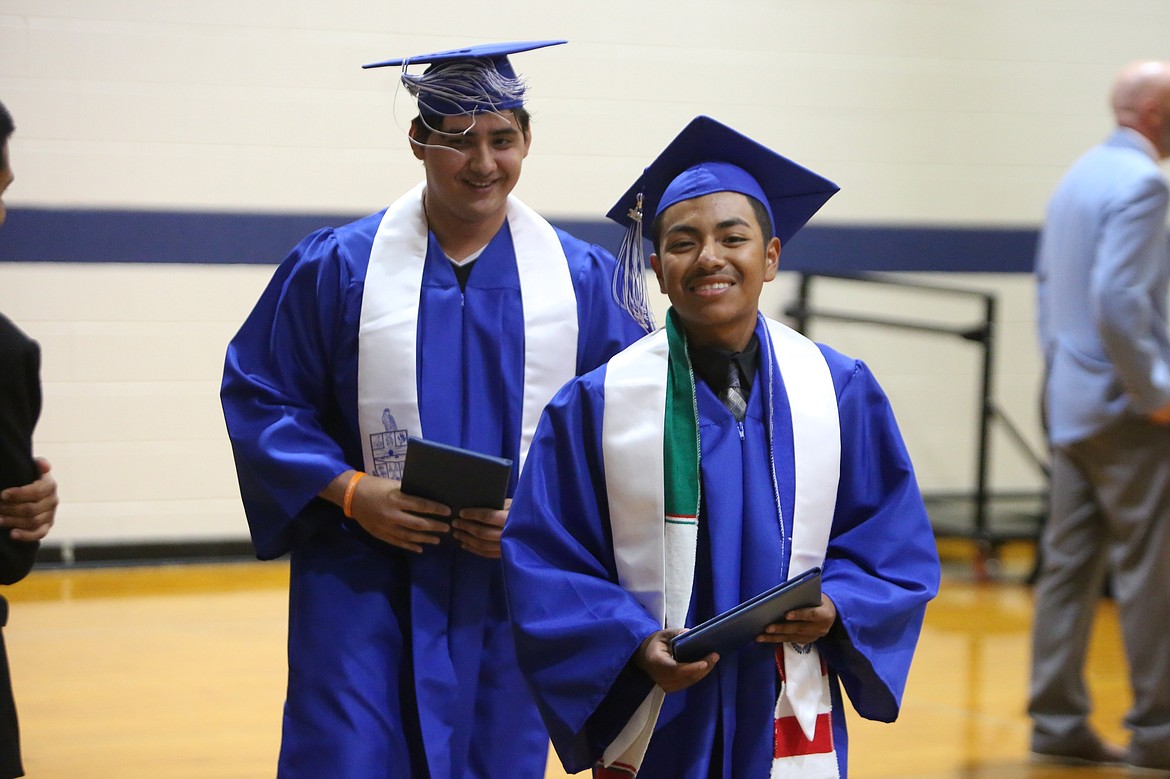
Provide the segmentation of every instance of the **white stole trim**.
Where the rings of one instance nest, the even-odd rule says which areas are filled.
[[[419,184],[388,207],[374,238],[365,283],[359,327],[358,381],[358,415],[366,472],[400,480],[407,435],[425,436],[418,407],[417,346],[419,304],[429,236],[424,206],[425,183]],[[524,378],[518,470],[522,467],[542,409],[562,385],[576,375],[578,328],[576,296],[563,246],[552,226],[516,198],[508,197],[507,218],[514,245],[524,313]]]
[[[770,779],[839,779],[838,759],[835,751],[788,757],[774,763],[770,773]]]
[[[774,758],[769,779],[839,779],[839,769],[835,746],[828,751],[786,756]],[[832,726],[831,716],[832,712],[831,694],[827,680],[822,673],[823,682],[820,686],[822,694],[818,702],[818,717],[824,717],[831,736]],[[796,718],[789,699],[782,695],[778,699],[775,709],[776,728],[781,728],[786,718]]]
[[[605,369],[602,450],[616,568],[620,585],[634,596],[661,625],[683,624],[693,577],[697,525],[691,530],[690,578],[672,568],[668,576],[667,567],[671,557],[687,559],[685,555],[667,555],[667,536],[672,526],[665,523],[664,454],[666,383],[669,349],[665,328],[646,336],[613,357]],[[641,765],[666,694],[661,687],[655,686],[603,754],[602,761],[606,767],[617,762],[637,768]],[[688,592],[681,617],[676,617],[680,593],[667,592],[670,585],[677,591],[680,580],[688,582],[681,587]]]
[[[665,329],[660,329],[638,341],[612,358],[606,366],[602,436],[602,452],[607,485],[608,505],[619,584],[639,601],[660,624],[667,625],[664,523],[664,423],[668,345]]]
[[[768,332],[792,410],[795,487],[792,547],[788,568],[790,576],[823,564],[832,523],[840,475],[841,447],[839,412],[830,370],[818,346],[802,335],[778,323],[769,321]],[[813,740],[819,703],[826,683],[821,671],[819,652],[814,645],[801,652],[788,642],[783,645],[786,679],[782,692],[788,699],[807,739]]]
[[[559,389],[577,374],[578,307],[568,263],[562,243],[551,225],[517,198],[510,196],[508,200],[508,221],[514,246],[520,284],[524,319],[524,387],[521,417],[521,431],[517,474],[522,470],[538,422],[545,407]]]
[[[618,580],[662,625],[684,625],[693,587],[697,526],[675,533],[680,526],[664,521],[664,441],[668,346],[664,329],[640,340],[611,359],[606,369],[602,450]],[[771,356],[782,376],[792,415],[795,483],[793,534],[789,570],[793,575],[823,562],[834,512],[840,471],[840,424],[833,381],[823,354],[813,342],[778,322],[765,318],[768,343],[763,352],[762,362]],[[602,757],[605,766],[617,762],[640,767],[665,694],[656,686]],[[805,682],[792,679],[786,686],[806,734],[804,711],[810,693],[813,727],[822,692],[819,655],[814,647],[793,664],[804,667],[810,660],[816,667],[816,687],[804,693]]]
[[[420,184],[391,204],[385,213],[374,238],[365,282],[359,326],[358,389],[359,424],[366,472],[400,481],[407,435],[421,435],[416,376],[417,352],[416,346],[417,325],[422,276],[428,244],[428,231],[423,202],[425,184]],[[382,359],[370,359],[376,353]]]

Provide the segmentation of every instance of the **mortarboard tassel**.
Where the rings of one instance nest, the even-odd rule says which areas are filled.
[[[643,195],[638,193],[636,206],[628,211],[630,220],[617,256],[617,262],[613,278],[612,293],[615,301],[648,333],[656,329],[652,310],[648,302],[644,270],[645,264],[642,222],[643,214],[642,207]]]
[[[527,87],[523,78],[509,76],[500,72],[492,61],[475,59],[442,64],[417,75],[406,73],[407,62],[403,64],[401,80],[407,91],[418,100],[420,106],[442,115],[472,114],[484,110],[500,110],[510,107],[522,105]]]

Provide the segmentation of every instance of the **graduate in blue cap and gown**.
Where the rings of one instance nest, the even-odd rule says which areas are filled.
[[[305,237],[282,264],[227,351],[221,396],[255,551],[263,560],[290,554],[289,676],[278,775],[287,778],[460,777],[544,777],[549,738],[518,673],[502,590],[498,539],[508,511],[474,507],[451,518],[449,508],[400,490],[406,437],[417,436],[514,460],[511,493],[542,407],[565,381],[595,367],[644,332],[611,296],[612,256],[555,228],[511,195],[531,138],[523,87],[507,55],[564,42],[537,41],[482,46],[372,64],[402,67],[402,82],[420,104],[409,133],[414,155],[423,162],[426,179],[380,213]],[[407,71],[414,64],[430,65],[423,73]]]
[[[699,116],[649,167],[609,215],[631,227],[628,301],[639,299],[635,280],[642,214],[653,220],[651,265],[671,304],[665,327],[622,351],[606,365],[569,383],[553,399],[539,424],[503,535],[505,579],[520,663],[566,771],[593,769],[597,777],[669,777],[673,779],[846,776],[847,750],[842,688],[860,716],[890,722],[896,717],[925,610],[940,581],[937,551],[912,468],[888,401],[866,366],[759,314],[761,286],[776,275],[780,249],[838,188],[834,184],[709,118]],[[674,660],[669,639],[815,566],[823,571],[821,605],[792,611],[752,641],[687,663]]]

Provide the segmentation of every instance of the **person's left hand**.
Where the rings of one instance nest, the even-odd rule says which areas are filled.
[[[778,643],[789,642],[797,644],[810,644],[823,637],[829,632],[837,618],[836,606],[828,596],[822,593],[821,605],[811,608],[799,609],[788,612],[781,621],[768,626],[755,640],[761,643]]]
[[[55,521],[55,512],[59,502],[56,482],[50,473],[51,465],[46,459],[38,457],[36,463],[41,474],[39,479],[27,485],[5,489],[0,494],[0,528],[11,528],[10,535],[13,540],[30,542],[42,540],[48,533]]]
[[[452,520],[453,536],[465,551],[487,558],[496,559],[501,557],[500,537],[510,509],[511,499],[505,499],[504,509],[472,508],[462,509],[457,517]]]

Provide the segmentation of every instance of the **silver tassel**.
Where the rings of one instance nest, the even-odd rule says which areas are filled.
[[[634,208],[630,209],[628,213],[631,223],[627,229],[618,252],[612,287],[613,298],[648,334],[656,329],[653,314],[647,296],[645,277],[645,263],[643,233],[643,195],[639,194]]]

